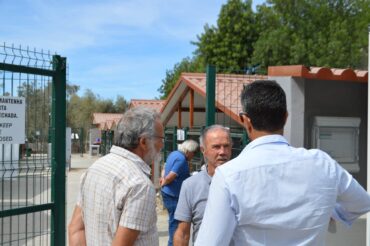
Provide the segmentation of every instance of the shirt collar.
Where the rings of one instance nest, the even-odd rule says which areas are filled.
[[[275,135],[268,135],[257,138],[248,144],[243,151],[243,152],[248,150],[251,149],[252,149],[261,145],[272,143],[277,143],[289,145],[288,141],[281,135],[277,134],[273,134]]]
[[[147,164],[137,155],[123,148],[113,145],[110,150],[110,153],[116,154],[125,158],[131,161],[135,164],[149,177],[151,173],[151,169],[148,164]]]

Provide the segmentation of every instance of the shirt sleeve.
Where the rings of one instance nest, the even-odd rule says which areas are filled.
[[[362,186],[345,170],[344,170],[338,163],[336,167],[338,176],[338,193],[337,202],[333,214],[334,218],[349,226],[361,215],[370,211],[370,196]]]
[[[148,231],[156,222],[156,215],[155,192],[154,187],[148,184],[137,184],[132,187],[125,201],[122,213],[120,219],[119,225],[131,229],[141,231]]]
[[[83,202],[82,199],[82,194],[84,182],[85,182],[86,172],[84,172],[81,176],[79,182],[79,192],[78,192],[76,205],[80,207],[82,207]]]
[[[181,158],[177,158],[174,162],[171,170],[169,170],[177,174],[178,176],[179,174],[184,172],[184,168],[186,168],[187,164],[186,159]]]
[[[191,195],[191,191],[190,187],[186,181],[182,184],[181,188],[178,202],[175,213],[175,219],[180,221],[187,222],[191,222],[192,216]]]
[[[201,246],[205,245],[210,246],[229,245],[231,241],[233,234],[237,224],[236,215],[234,210],[232,207],[230,193],[226,184],[223,175],[217,168],[211,184],[207,203],[202,223],[195,244],[197,246]]]

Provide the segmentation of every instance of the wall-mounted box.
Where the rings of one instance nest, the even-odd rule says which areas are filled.
[[[348,171],[352,173],[360,172],[359,159],[359,134],[360,118],[350,117],[328,117],[316,116],[314,118],[312,130],[312,144],[313,148],[317,148],[322,150],[329,154],[334,159],[343,167]]]

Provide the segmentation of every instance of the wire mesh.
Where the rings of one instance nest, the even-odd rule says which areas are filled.
[[[240,99],[240,96],[244,85],[248,84],[256,80],[267,79],[267,77],[263,75],[252,75],[248,74],[243,70],[237,71],[233,70],[230,74],[231,69],[217,68],[216,71],[216,87],[215,91],[216,105],[216,115],[215,120],[216,124],[220,124],[229,127],[233,141],[232,158],[236,157],[241,151],[248,141],[245,130],[239,117],[239,113],[243,111]]]
[[[20,208],[30,208],[36,205],[51,203],[51,177],[52,173],[51,166],[50,124],[52,93],[51,89],[52,77],[22,72],[23,67],[30,67],[51,70],[53,66],[51,52],[38,51],[34,49],[11,46],[4,44],[0,48],[0,96],[24,97],[26,101],[25,124],[25,144],[0,144],[0,210],[5,211]],[[49,245],[51,232],[50,227],[50,221],[51,211],[44,211],[8,216],[0,218],[0,245]],[[4,70],[4,64],[10,64],[19,66],[19,72]]]

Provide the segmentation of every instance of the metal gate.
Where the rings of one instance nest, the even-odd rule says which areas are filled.
[[[57,55],[52,55],[48,52],[38,51],[20,47],[9,46],[5,44],[0,47],[0,96],[5,97],[18,97],[25,98],[26,105],[25,116],[25,134],[26,138],[24,143],[0,144],[0,245],[65,245],[65,181],[66,173],[65,169],[66,161],[65,147],[66,111],[66,59]]]

